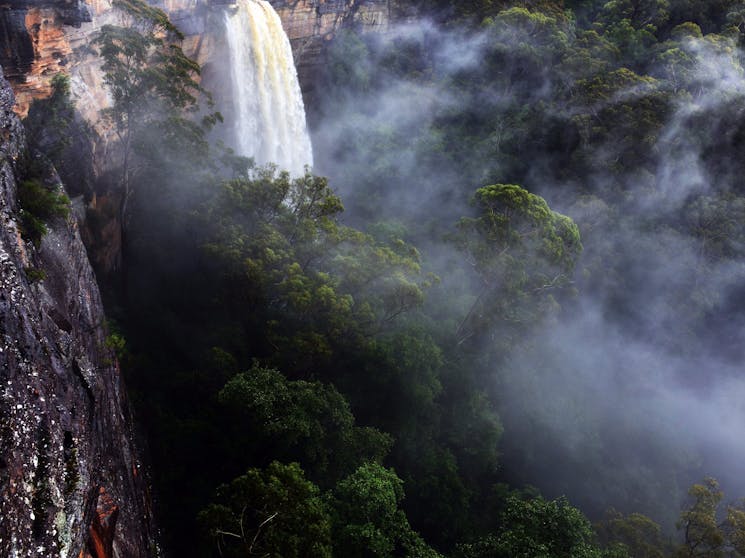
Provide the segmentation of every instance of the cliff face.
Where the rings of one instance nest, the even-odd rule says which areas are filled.
[[[67,67],[72,50],[69,38],[72,30],[79,27],[82,23],[91,21],[90,9],[84,0],[12,0],[0,7],[0,63],[7,78],[13,85],[20,103],[17,110],[22,113],[26,111],[31,98],[47,96],[51,91],[49,83],[53,76]]]
[[[305,95],[311,95],[315,93],[313,77],[317,75],[319,67],[323,64],[323,48],[325,43],[331,39],[340,28],[356,26],[365,31],[381,32],[387,29],[391,16],[391,0],[270,0],[282,20],[286,32],[291,42],[301,87]]]
[[[104,315],[97,286],[75,223],[62,220],[53,224],[38,248],[23,240],[18,227],[17,170],[24,143],[22,129],[15,113],[25,114],[32,100],[49,96],[51,78],[61,71],[71,74],[73,96],[79,111],[94,127],[108,100],[98,59],[89,44],[102,24],[118,22],[108,0],[11,0],[0,6],[0,63],[16,93],[15,98],[0,71],[0,557],[131,558],[157,556],[145,481],[134,451],[127,403],[116,360],[106,345]],[[290,37],[304,93],[312,96],[314,74],[323,60],[323,45],[344,25],[359,25],[368,30],[385,30],[389,15],[388,0],[273,0]],[[162,4],[186,34],[185,51],[205,66],[205,87],[219,87],[219,83],[210,84],[211,66],[225,65],[223,40],[217,31],[223,0],[167,0]],[[106,167],[106,129],[97,128],[103,139],[94,146],[97,167]],[[110,242],[97,255],[118,254],[117,242]]]
[[[49,96],[51,78],[60,70],[73,76],[73,92],[78,98],[78,106],[89,121],[95,122],[98,112],[107,102],[97,58],[90,50],[90,41],[102,24],[117,22],[109,0],[62,0],[12,0],[10,4],[0,8],[0,63],[17,96],[17,112],[25,114],[32,99]],[[323,61],[323,46],[341,27],[354,25],[366,30],[378,31],[386,29],[391,16],[391,0],[269,0],[279,14],[291,42],[303,94],[313,95],[313,78]],[[154,0],[153,4],[162,6],[186,35],[185,52],[203,65],[222,64],[221,37],[215,35],[215,23],[223,6],[231,4],[230,0]]]
[[[115,357],[107,347],[104,317],[98,289],[74,221],[58,218],[37,248],[22,239],[18,227],[17,171],[24,140],[19,121],[12,111],[14,98],[5,80],[0,76],[0,556],[87,558],[156,556],[146,485],[133,446],[127,403]]]
[[[394,0],[269,0],[279,15],[290,41],[301,87],[306,103],[311,102],[316,94],[314,79],[324,62],[323,49],[340,29],[354,27],[366,32],[381,32],[386,30],[394,10]],[[215,94],[215,98],[219,101],[224,73],[226,48],[222,28],[222,10],[231,4],[231,0],[153,0],[169,13],[172,20],[186,35],[184,51],[203,67],[203,76],[206,88]]]

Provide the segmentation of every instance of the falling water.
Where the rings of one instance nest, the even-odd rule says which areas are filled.
[[[282,27],[280,18],[268,2],[261,0],[237,0],[236,7],[227,9],[225,16],[226,34],[230,57],[233,107],[235,118],[236,150],[242,155],[253,157],[260,164],[272,162],[295,176],[303,175],[305,165],[312,165],[312,149],[306,126],[304,107],[289,40]]]

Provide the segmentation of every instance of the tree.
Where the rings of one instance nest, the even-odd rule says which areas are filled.
[[[741,501],[738,506],[728,506],[727,513],[726,523],[724,528],[728,538],[730,546],[735,553],[740,556],[745,556],[745,502]]]
[[[626,516],[612,509],[607,512],[605,518],[594,527],[604,547],[611,547],[615,545],[622,545],[633,558],[665,558],[669,553],[669,544],[663,538],[660,526],[644,515],[637,513],[633,513]]]
[[[331,508],[334,549],[334,555],[349,558],[361,558],[399,556],[415,558],[439,558],[439,554],[427,546],[418,534],[412,530],[404,513],[399,506],[404,496],[403,483],[392,469],[387,469],[376,463],[365,463],[353,473],[338,483],[329,498]]]
[[[626,19],[635,29],[640,29],[649,26],[655,31],[668,20],[670,4],[668,0],[611,0],[603,5],[599,20],[610,25]]]
[[[571,219],[551,210],[543,199],[516,185],[497,184],[478,189],[471,203],[476,207],[475,217],[463,218],[458,224],[459,233],[456,242],[480,280],[481,288],[478,296],[457,332],[460,342],[481,334],[499,322],[530,323],[556,303],[552,295],[570,284],[574,266],[582,248],[578,229]]]
[[[70,213],[70,201],[58,183],[49,184],[36,177],[22,181],[18,186],[18,201],[20,208],[20,218],[21,232],[25,238],[32,241],[38,248],[42,238],[48,231],[47,223],[57,218],[67,218]]]
[[[580,131],[583,147],[596,154],[598,144],[610,146],[608,155],[595,155],[595,164],[605,164],[610,173],[621,173],[630,168],[653,167],[657,162],[649,156],[657,144],[660,133],[671,111],[671,100],[661,86],[661,81],[637,74],[626,68],[609,71],[575,83],[572,90],[572,104],[577,107],[577,112],[572,118]],[[634,119],[628,118],[633,113]]]
[[[389,432],[393,432],[398,440],[405,444],[418,442],[423,430],[430,427],[436,412],[435,406],[442,389],[439,378],[443,363],[441,350],[429,336],[419,331],[411,331],[402,328],[391,334],[382,335],[372,343],[359,364],[360,373],[340,380],[340,387],[348,394],[359,415]]]
[[[549,501],[540,497],[522,498],[514,494],[507,497],[502,515],[502,527],[495,532],[473,543],[459,545],[459,558],[596,558],[627,557],[622,550],[616,549],[607,553],[599,549],[595,543],[593,530],[588,520],[564,498]]]
[[[681,513],[677,526],[683,533],[684,539],[672,555],[676,558],[717,558],[725,556],[735,558],[745,556],[745,508],[742,502],[727,506],[725,511],[719,508],[724,495],[715,479],[707,477],[702,484],[694,484],[689,490],[690,503]]]
[[[712,33],[722,31],[726,26],[738,26],[738,9],[741,4],[741,0],[678,0],[670,3],[671,21],[677,24],[685,22],[692,22],[698,24],[702,29],[704,33]]]
[[[512,7],[498,13],[495,17],[487,19],[485,23],[489,34],[493,37],[493,45],[487,57],[491,76],[498,77],[508,94],[513,86],[517,84],[541,87],[539,83],[548,76],[552,66],[558,64],[566,54],[569,46],[569,27],[562,15],[547,14],[539,10],[534,11],[521,7]]]
[[[198,103],[198,96],[202,91],[197,81],[200,71],[198,64],[185,55],[180,46],[183,36],[171,22],[165,12],[149,5],[142,0],[115,0],[113,4],[125,17],[125,26],[104,25],[93,41],[103,61],[104,79],[112,99],[112,105],[103,111],[103,116],[112,126],[118,138],[121,156],[119,185],[123,192],[119,210],[122,228],[125,228],[129,201],[133,193],[132,187],[134,166],[133,156],[142,133],[151,127],[166,132],[173,127],[197,133],[197,141],[204,142],[203,136],[182,117],[185,110],[194,110]]]
[[[693,199],[684,207],[683,224],[688,233],[700,243],[700,253],[708,259],[712,261],[727,259],[737,259],[743,255],[745,235],[745,230],[742,225],[745,221],[745,198],[730,194],[709,196],[701,196]]]
[[[723,555],[726,542],[726,537],[717,520],[717,509],[723,497],[723,493],[720,489],[717,481],[712,478],[706,478],[703,484],[695,484],[689,489],[688,493],[692,501],[689,507],[682,511],[677,526],[683,532],[684,542],[677,550],[675,556],[681,558],[697,557],[716,558]]]
[[[289,375],[321,373],[328,364],[339,341],[367,343],[370,337],[389,327],[396,318],[421,304],[424,290],[433,279],[421,273],[418,252],[400,239],[380,243],[371,236],[338,223],[343,206],[324,178],[308,174],[295,180],[270,167],[250,170],[247,175],[225,182],[203,216],[207,235],[205,250],[217,268],[228,311],[236,317],[252,338],[249,342],[266,342],[266,351],[276,355],[274,363]]]
[[[331,558],[330,524],[328,514],[317,487],[305,478],[302,470],[297,463],[285,464],[274,461],[265,470],[249,469],[245,474],[218,488],[215,501],[199,514],[199,521],[214,542],[219,556],[241,558],[254,555],[278,558],[303,558],[311,556],[321,558]]]
[[[289,381],[278,371],[255,365],[252,369],[229,380],[218,396],[219,401],[230,413],[228,422],[235,431],[230,436],[237,454],[243,456],[252,446],[255,454],[260,455],[270,448],[274,457],[300,459],[305,469],[313,473],[314,478],[333,482],[352,471],[364,460],[381,460],[388,452],[392,442],[389,436],[375,429],[356,426],[347,401],[334,387],[315,382]]]

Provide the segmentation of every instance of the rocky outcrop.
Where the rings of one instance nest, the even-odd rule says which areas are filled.
[[[282,19],[283,25],[292,45],[299,79],[305,96],[315,94],[313,77],[318,74],[319,67],[324,63],[323,50],[324,44],[333,38],[336,32],[342,27],[355,27],[365,31],[381,32],[387,29],[391,16],[391,0],[269,0]]]
[[[84,0],[12,0],[0,6],[0,63],[8,80],[13,84],[19,103],[16,110],[25,114],[32,98],[46,96],[51,92],[50,81],[57,72],[64,71],[69,62],[69,57],[72,51],[68,37],[73,29],[79,27],[82,23],[91,21],[90,9]]]
[[[86,558],[124,557],[143,558],[156,555],[147,487],[134,448],[127,402],[115,356],[107,346],[105,320],[98,288],[74,221],[59,217],[37,247],[23,239],[18,226],[17,174],[24,147],[22,129],[12,109],[14,101],[12,92],[0,75],[0,556]],[[56,180],[54,171],[45,180]]]
[[[87,4],[82,0],[13,0],[9,7],[0,8],[0,62],[16,93],[18,113],[25,114],[32,99],[49,96],[51,78],[60,71],[71,74],[73,78],[73,92],[79,99],[78,105],[88,120],[95,120],[99,109],[106,105],[107,99],[98,62],[90,47],[90,41],[102,24],[118,21],[109,0],[90,0]],[[392,0],[269,0],[279,14],[291,42],[301,86],[305,95],[313,95],[314,77],[323,61],[323,47],[341,27],[355,26],[364,30],[379,31],[386,29],[391,17]],[[224,64],[224,51],[221,47],[223,39],[215,34],[220,13],[231,0],[153,0],[154,4],[164,8],[186,36],[185,52],[205,66]]]

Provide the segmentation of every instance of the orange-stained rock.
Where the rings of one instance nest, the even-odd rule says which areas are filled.
[[[25,18],[26,30],[33,46],[33,60],[16,71],[26,75],[16,75],[6,69],[6,73],[13,86],[17,99],[16,112],[25,116],[32,99],[47,97],[51,90],[50,81],[55,74],[62,71],[72,75],[72,91],[78,107],[89,122],[99,124],[99,111],[110,103],[100,68],[100,62],[90,46],[91,41],[102,25],[109,23],[120,23],[119,16],[111,7],[111,0],[88,0],[87,7],[93,18],[92,22],[77,23],[77,27],[66,25],[69,16],[59,14],[54,8],[29,8]],[[364,30],[384,30],[388,24],[391,9],[389,0],[301,0],[291,2],[280,0],[270,0],[280,16],[291,43],[302,88],[306,92],[312,89],[312,78],[322,60],[323,43],[333,37],[340,26],[353,25]],[[202,65],[224,63],[221,46],[225,40],[220,35],[220,10],[229,5],[230,1],[184,0],[163,0],[152,2],[163,7],[185,34],[184,52]]]
[[[45,98],[52,92],[50,83],[53,76],[66,70],[71,52],[71,48],[66,33],[66,28],[59,19],[55,10],[47,8],[30,8],[26,14],[25,19],[25,25],[34,49],[34,60],[23,82],[13,83],[16,96],[16,112],[22,116],[26,115],[29,107],[34,98]]]
[[[89,528],[90,540],[89,538],[88,548],[91,558],[113,558],[113,544],[116,533],[116,524],[119,512],[119,508],[104,487],[100,487],[96,509],[92,522]]]

